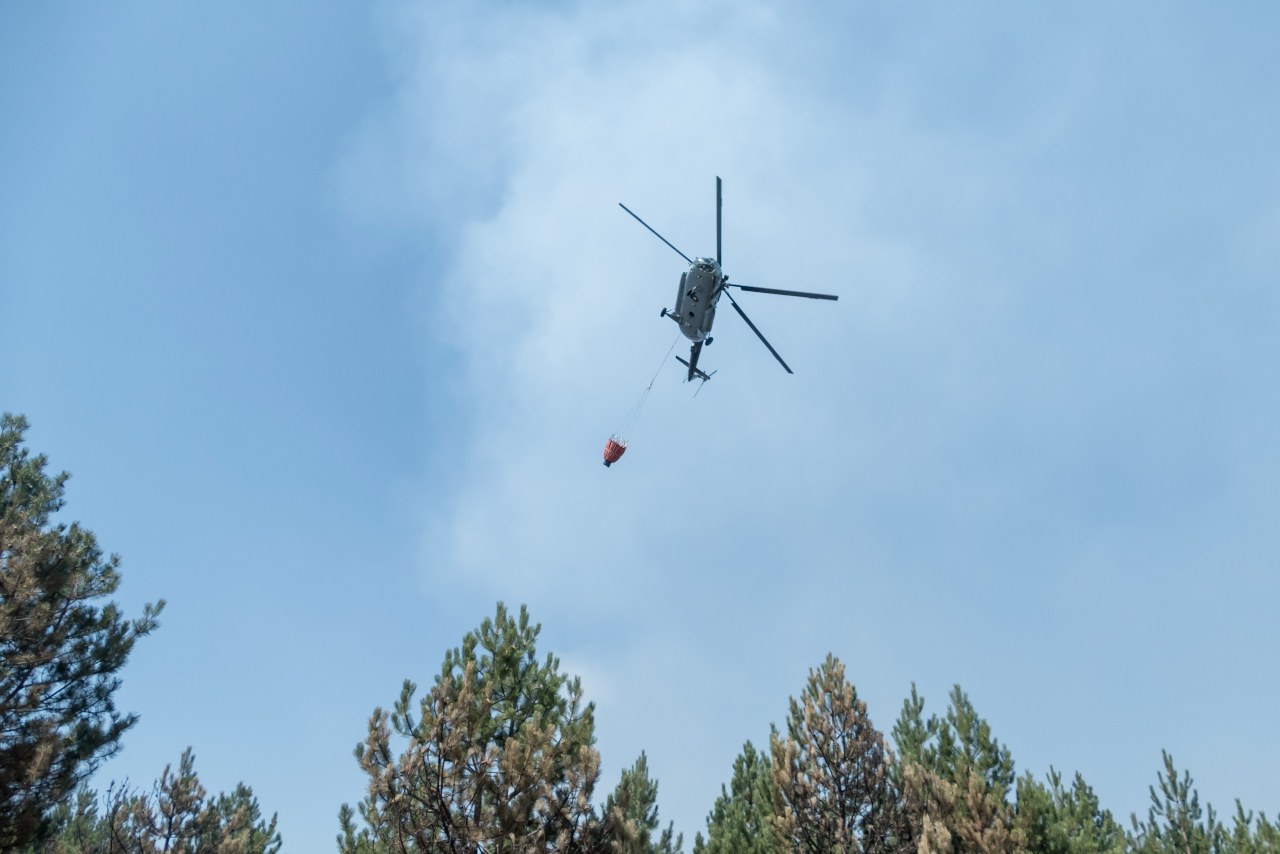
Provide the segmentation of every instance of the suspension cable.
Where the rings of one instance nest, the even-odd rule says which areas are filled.
[[[681,334],[677,333],[670,347],[662,359],[650,382],[631,409],[617,434],[620,438],[627,439],[637,423],[645,403],[653,387],[680,339]]]

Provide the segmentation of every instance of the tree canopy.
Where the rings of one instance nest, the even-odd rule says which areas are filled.
[[[210,797],[194,770],[194,754],[189,748],[182,754],[176,774],[169,765],[148,791],[136,791],[125,785],[113,783],[105,794],[82,788],[53,812],[48,839],[25,848],[26,854],[163,854],[167,852],[193,854],[278,854],[282,844],[275,815],[265,821],[259,804],[251,789],[242,783],[230,793]]]
[[[850,852],[884,854],[1280,854],[1280,824],[1237,803],[1229,825],[1201,800],[1191,777],[1164,751],[1146,815],[1122,827],[1081,774],[1016,775],[1013,757],[959,685],[952,687],[945,712],[926,716],[924,699],[913,684],[892,731],[892,751],[837,657],[829,653],[790,701],[783,730],[772,725],[768,751],[746,741],[694,844],[695,854],[775,854],[779,852]],[[139,718],[115,707],[121,672],[137,640],[155,630],[163,599],[128,620],[110,598],[120,586],[119,556],[104,554],[90,530],[58,520],[68,475],[47,473],[47,459],[25,449],[26,420],[7,413],[0,422],[0,850],[37,854],[178,854],[278,854],[282,845],[275,814],[268,820],[248,785],[211,797],[197,777],[191,748],[146,791],[115,782],[100,794],[85,784]],[[391,709],[375,708],[354,755],[368,782],[363,800],[340,808],[337,848],[351,854],[400,852],[677,854],[684,838],[659,822],[658,785],[643,751],[608,794],[598,794],[601,758],[595,743],[595,707],[554,655],[536,649],[540,629],[523,606],[515,615],[500,601],[495,612],[447,653],[427,692],[406,679]]]
[[[770,854],[782,850],[774,834],[774,807],[772,765],[769,753],[759,753],[751,742],[747,741],[734,763],[730,785],[727,790],[723,787],[708,817],[708,833],[706,839],[699,833],[695,840],[694,854]]]
[[[0,421],[0,849],[13,848],[41,838],[48,830],[51,812],[108,757],[118,750],[121,737],[138,719],[115,709],[114,695],[120,683],[118,675],[138,638],[154,631],[163,602],[145,606],[141,616],[129,621],[109,598],[119,587],[118,556],[105,557],[92,532],[75,523],[55,523],[52,518],[62,507],[67,474],[49,475],[45,455],[32,456],[23,444],[26,420],[6,413]]]
[[[584,702],[580,680],[561,672],[555,655],[539,658],[535,644],[541,626],[531,623],[525,607],[515,617],[499,602],[496,613],[449,651],[430,691],[415,701],[416,685],[407,679],[392,710],[374,709],[365,741],[356,747],[355,756],[368,777],[368,793],[357,809],[364,827],[357,827],[354,811],[344,805],[340,813],[339,848],[347,852],[385,851],[516,852],[650,851],[674,844],[667,834],[652,840],[657,825],[656,784],[649,779],[644,756],[625,774],[601,815],[593,802],[601,758],[594,746],[594,705]]]
[[[909,849],[909,837],[902,800],[890,773],[891,757],[882,735],[873,725],[852,683],[846,679],[844,665],[830,654],[820,666],[812,671],[800,699],[791,699],[785,736],[774,731],[771,742],[775,834],[787,850],[811,852],[897,852]]]

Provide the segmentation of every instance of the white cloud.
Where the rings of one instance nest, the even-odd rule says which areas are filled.
[[[1075,28],[1037,52],[1043,21],[1023,32],[1020,69],[993,67],[981,55],[982,24],[942,14],[915,30],[892,20],[832,19],[808,9],[778,17],[767,4],[655,8],[638,5],[392,15],[403,86],[393,110],[371,122],[348,172],[370,206],[386,194],[391,214],[410,212],[451,253],[431,264],[424,282],[431,334],[458,354],[458,430],[447,436],[450,478],[435,487],[426,533],[429,595],[528,602],[597,697],[607,784],[644,747],[662,783],[663,813],[690,834],[700,825],[742,739],[760,740],[828,648],[842,655],[886,732],[911,679],[985,685],[997,709],[1016,709],[1021,680],[1002,680],[994,651],[1023,636],[1022,654],[1057,655],[1039,615],[1044,589],[1075,588],[1136,551],[1174,517],[1135,515],[1119,541],[1105,518],[1127,499],[1144,507],[1162,487],[1154,475],[1191,445],[1180,435],[1135,456],[1173,393],[1152,382],[1177,354],[1174,338],[1128,334],[1149,303],[1150,282],[1121,282],[1095,258],[1126,257],[1147,234],[1114,233],[1132,200],[1106,195],[1106,162],[1094,163],[1095,100],[1105,48],[1078,49]],[[627,457],[606,472],[599,450],[643,389],[675,330],[657,311],[669,303],[684,263],[616,206],[622,200],[689,255],[713,252],[715,175],[725,177],[725,261],[734,281],[841,293],[836,305],[744,293],[741,304],[798,373],[787,377],[725,303],[703,365],[721,370],[695,401],[673,362],[661,375]],[[1081,628],[1065,613],[1051,617],[1048,634]],[[1222,534],[1186,503],[1206,541]]]

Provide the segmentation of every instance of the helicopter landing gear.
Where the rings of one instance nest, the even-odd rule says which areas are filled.
[[[667,310],[664,306],[660,313],[660,318],[665,318],[667,315]]]
[[[710,346],[713,342],[713,338],[711,337],[707,337],[704,342],[706,346]]]

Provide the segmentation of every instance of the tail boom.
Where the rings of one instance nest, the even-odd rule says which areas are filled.
[[[711,378],[711,376],[698,368],[697,365],[701,350],[703,346],[703,342],[699,341],[692,345],[689,360],[676,356],[677,361],[686,366],[688,370],[686,381],[691,381],[697,378],[705,382]]]

